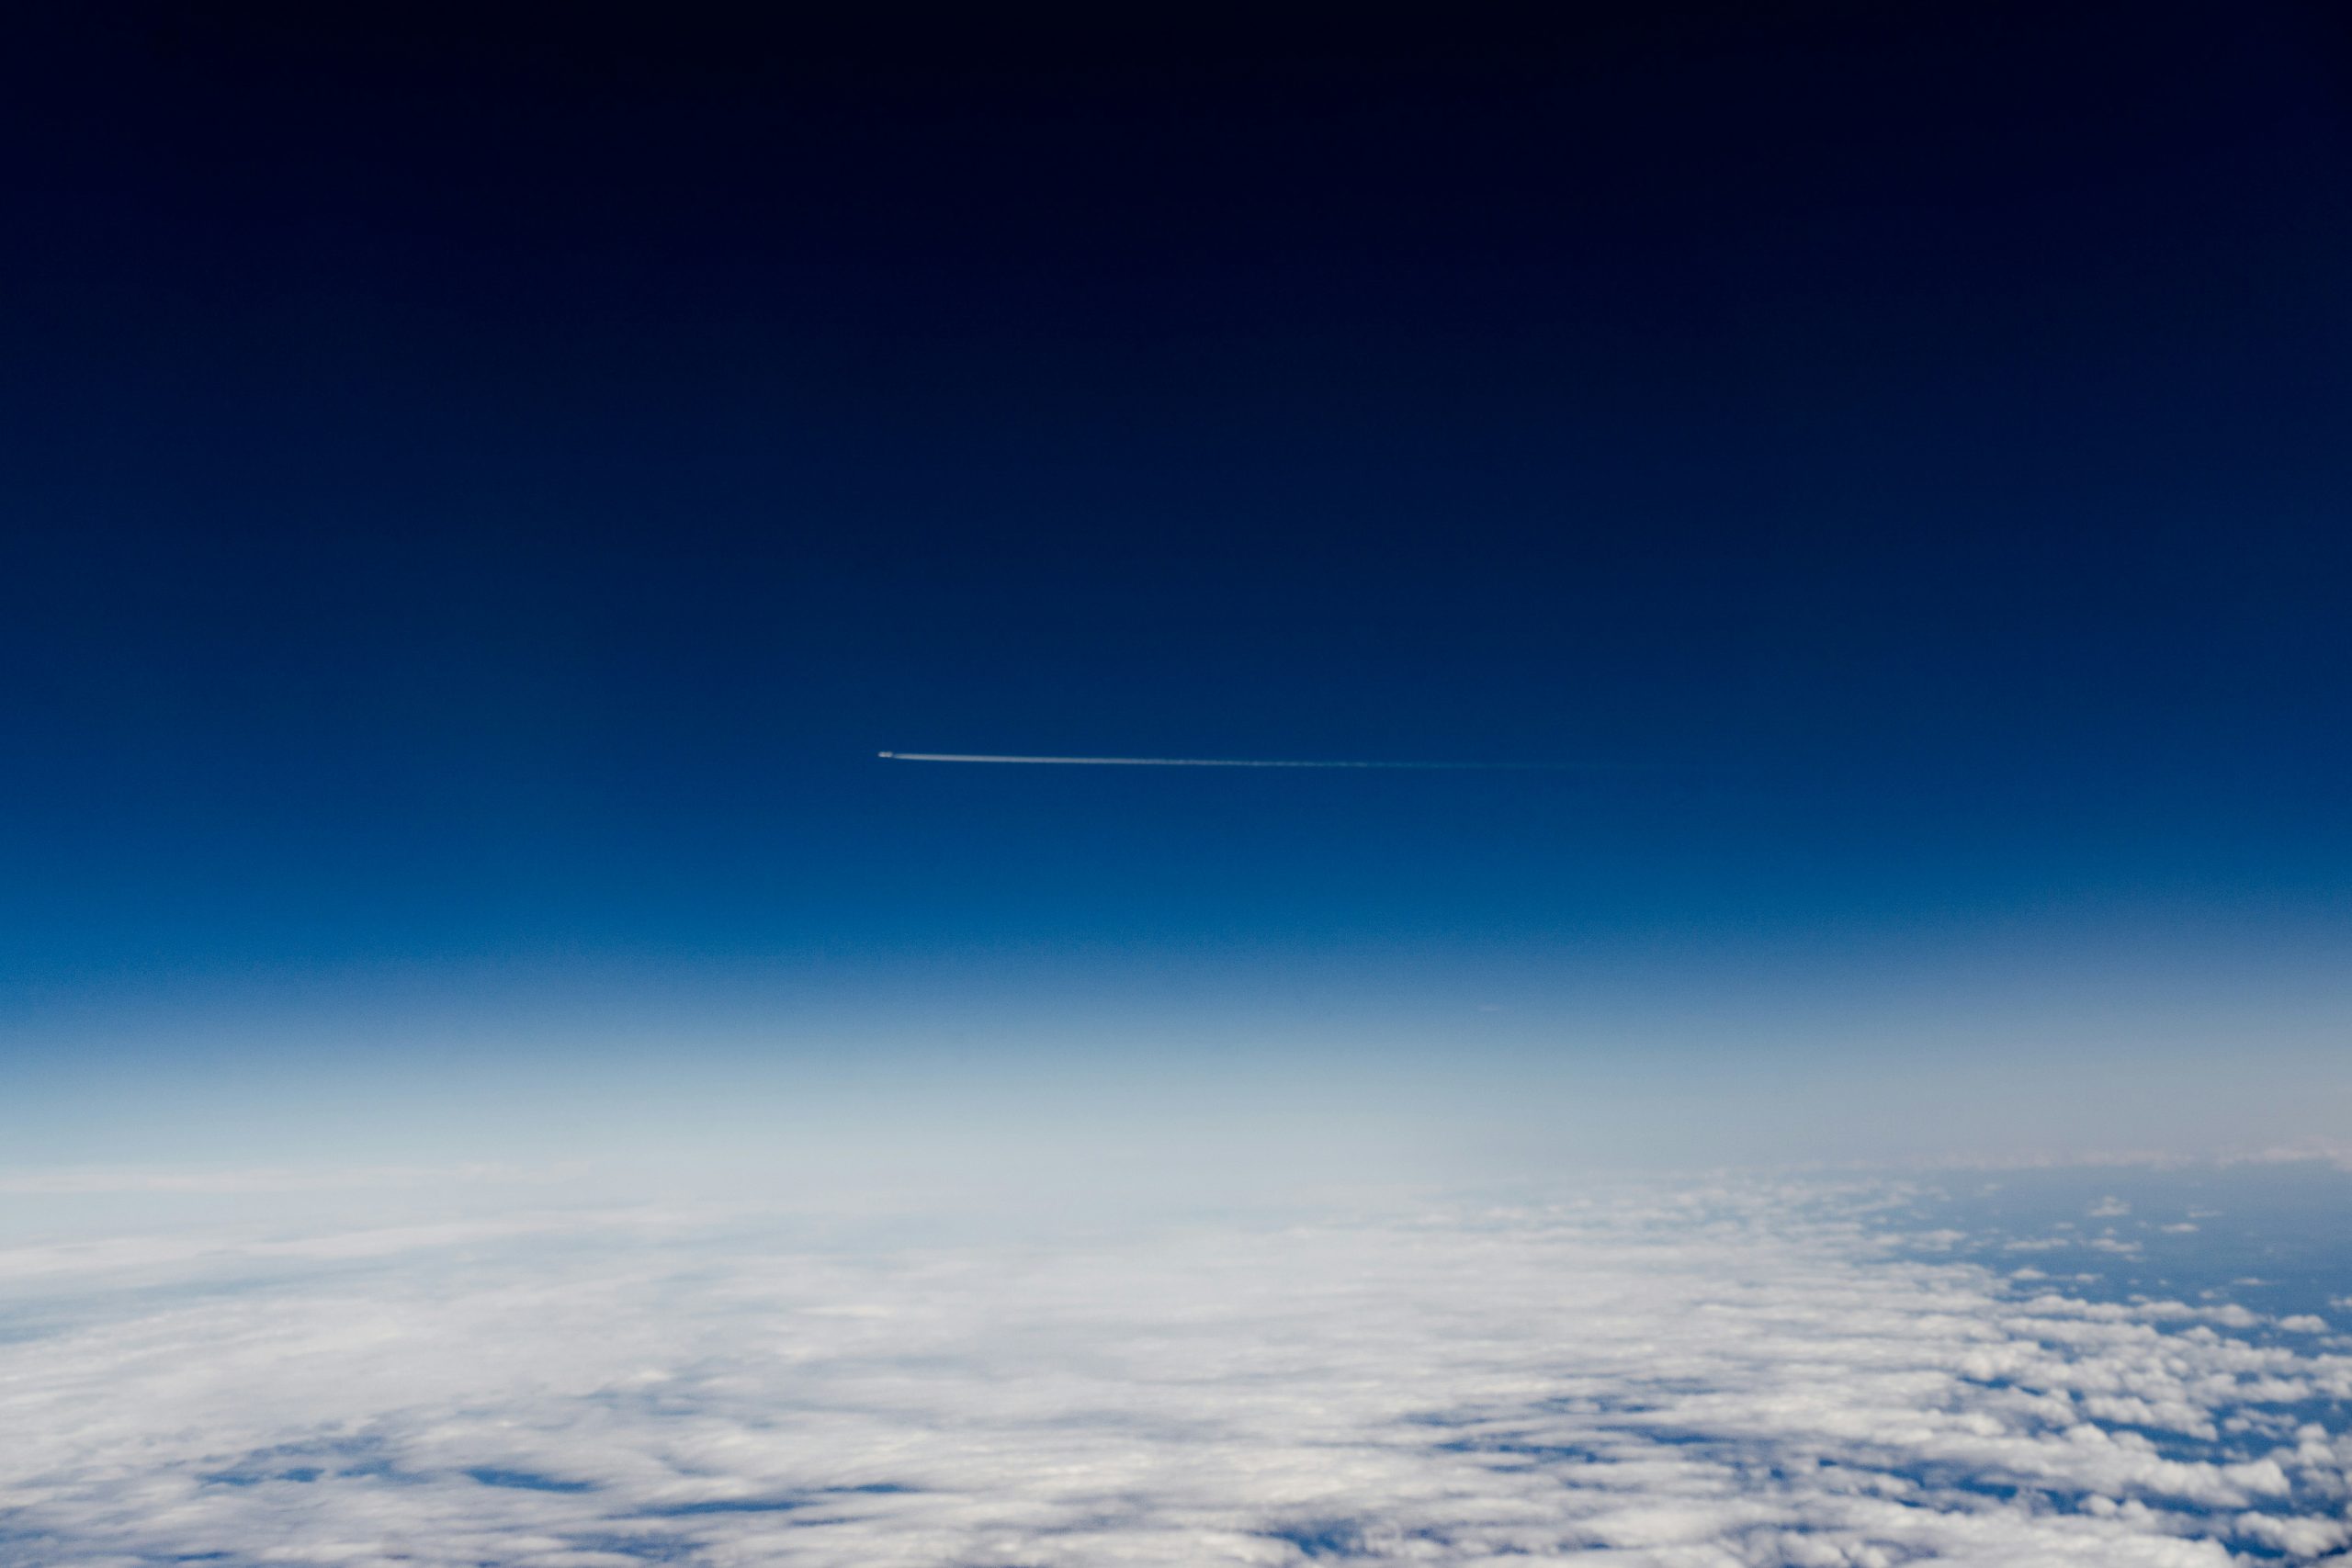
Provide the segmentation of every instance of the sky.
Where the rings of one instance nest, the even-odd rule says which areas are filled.
[[[0,1164],[769,1146],[783,1134],[821,1165],[1018,1143],[1082,1150],[1292,1149],[1300,1161],[1891,1157],[1977,1150],[2262,1146],[2328,1134],[2352,1111],[2347,480],[2352,44],[2326,7],[2262,5],[1599,9],[1517,31],[981,19],[857,22],[147,7],[8,22],[0,164],[9,203],[0,508]],[[879,751],[1577,764],[1556,772],[1032,768],[884,761]]]

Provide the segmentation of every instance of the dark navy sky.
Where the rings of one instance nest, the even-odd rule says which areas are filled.
[[[334,1012],[354,976],[435,976],[446,1009],[525,972],[552,991],[664,974],[679,1009],[708,967],[778,965],[838,1001],[926,972],[1132,999],[1136,1038],[1166,990],[1351,964],[1422,976],[1634,953],[1663,1004],[1702,969],[1975,951],[2000,932],[2054,964],[2163,932],[2215,965],[2339,952],[2352,846],[2346,824],[2352,98],[2344,26],[2324,6],[2224,5],[1600,12],[1519,33],[781,23],[462,20],[418,12],[122,6],[99,20],[14,24],[0,131],[8,208],[0,624],[0,1002],[17,1059],[175,1048],[171,1008]],[[1210,773],[895,766],[876,750],[1627,762],[1603,773]]]

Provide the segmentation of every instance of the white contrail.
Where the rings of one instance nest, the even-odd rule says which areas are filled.
[[[1379,770],[1444,771],[1567,771],[1608,768],[1626,765],[1598,762],[1544,762],[1227,759],[922,753],[884,750],[876,754],[883,760],[967,763],[1104,766]]]

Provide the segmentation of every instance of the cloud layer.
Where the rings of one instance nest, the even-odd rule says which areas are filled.
[[[2177,1303],[2095,1303],[1899,1248],[1871,1221],[1871,1193],[1756,1186],[1623,1190],[1563,1204],[1430,1207],[1077,1236],[846,1235],[775,1222],[646,1211],[213,1240],[119,1238],[0,1251],[0,1560],[61,1568],[187,1562],[618,1568],[654,1562],[1015,1565],[1386,1562],[1870,1568],[1900,1563],[2209,1565],[2243,1554],[2322,1560],[2345,1551],[2352,1362],[2327,1336],[2283,1336]]]

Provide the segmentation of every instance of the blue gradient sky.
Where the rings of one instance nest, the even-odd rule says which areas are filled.
[[[1981,1144],[2255,1143],[2325,1134],[2352,1110],[2346,482],[2347,53],[2316,8],[2198,6],[1586,20],[1517,39],[989,33],[451,27],[411,13],[19,25],[1,173],[29,243],[10,257],[0,637],[0,1139],[36,1160],[744,1141],[797,1116],[917,1144],[1001,1100],[1050,1139],[1166,1115],[1437,1145],[1604,1153],[1891,1154]],[[877,750],[1622,762],[1597,773],[1218,773],[894,766]]]

